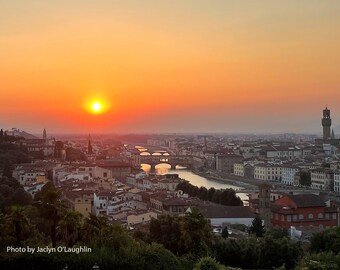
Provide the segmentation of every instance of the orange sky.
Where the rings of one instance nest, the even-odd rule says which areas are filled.
[[[285,131],[292,132],[320,132],[321,111],[326,104],[330,107],[334,125],[340,124],[340,52],[340,1],[295,0],[289,1],[234,1],[220,0],[154,1],[104,0],[100,1],[80,0],[42,1],[32,0],[12,1],[0,0],[0,126],[5,128],[16,127],[35,133],[46,127],[51,133],[72,132],[249,132]],[[91,115],[84,108],[84,104],[98,98],[106,102],[109,107],[102,115]]]

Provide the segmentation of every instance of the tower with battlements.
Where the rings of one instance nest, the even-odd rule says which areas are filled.
[[[323,127],[323,140],[327,140],[331,138],[331,123],[332,123],[330,115],[330,110],[326,107],[323,111],[322,125]]]

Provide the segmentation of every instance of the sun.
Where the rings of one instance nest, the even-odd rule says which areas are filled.
[[[99,112],[101,111],[102,107],[101,103],[97,101],[95,102],[93,102],[91,106],[93,111],[98,113]]]
[[[99,115],[104,114],[110,110],[111,106],[107,99],[100,97],[96,97],[94,98],[88,98],[88,99],[84,101],[83,106],[84,110],[88,113],[94,115]]]

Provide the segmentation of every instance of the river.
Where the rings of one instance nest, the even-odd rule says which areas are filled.
[[[241,191],[244,187],[233,185],[212,180],[205,177],[200,176],[185,168],[186,167],[176,166],[176,170],[171,170],[171,166],[167,164],[158,164],[155,169],[156,173],[161,175],[170,173],[171,174],[178,174],[180,178],[184,179],[188,181],[193,185],[200,187],[202,186],[208,189],[212,187],[216,189],[224,189],[231,188],[237,191],[237,195],[241,198],[245,205],[247,205],[247,201],[248,197],[246,193],[242,193]],[[141,167],[145,172],[150,173],[150,165],[146,164],[142,164]],[[148,155],[151,153],[146,153],[147,149],[140,147],[135,147],[141,151],[143,155]],[[157,153],[152,154],[157,156]],[[158,152],[164,152],[163,150]]]

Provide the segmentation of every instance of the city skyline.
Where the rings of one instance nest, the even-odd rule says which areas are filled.
[[[0,126],[6,129],[16,127],[35,134],[40,133],[44,127],[51,133],[163,133],[171,132],[196,133],[265,133],[270,132],[321,133],[321,112],[326,105],[330,108],[334,128],[340,125],[340,111],[335,100],[340,100],[340,79],[337,73],[340,69],[340,56],[337,52],[340,42],[340,3],[332,1],[286,1],[279,5],[270,1],[141,1],[85,1],[75,0],[54,2],[38,1],[0,1],[0,116]],[[105,111],[101,114],[94,114],[88,111],[88,105],[97,100],[101,102]]]

